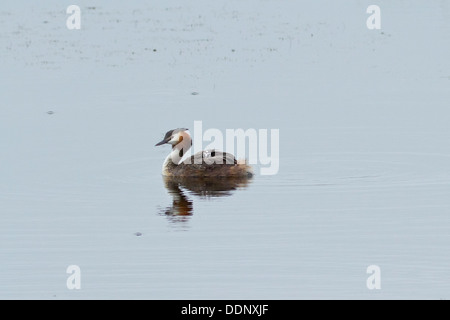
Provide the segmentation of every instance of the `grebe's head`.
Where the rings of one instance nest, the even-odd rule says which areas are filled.
[[[156,144],[155,146],[159,146],[164,144],[168,144],[172,145],[172,149],[173,148],[184,140],[190,140],[190,136],[188,132],[189,129],[183,128],[179,128],[177,129],[171,130],[166,133],[163,140]]]

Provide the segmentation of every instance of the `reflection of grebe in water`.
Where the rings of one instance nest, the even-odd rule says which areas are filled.
[[[217,197],[230,196],[235,189],[244,188],[248,185],[249,177],[216,178],[208,177],[186,177],[164,176],[165,185],[172,197],[172,206],[166,208],[160,211],[163,214],[167,215],[172,222],[183,221],[187,221],[189,216],[193,215],[193,201],[187,196],[190,194],[204,198],[213,198]]]
[[[155,145],[169,144],[172,145],[172,152],[168,155],[163,164],[162,173],[165,176],[192,177],[252,177],[252,172],[251,167],[246,164],[245,160],[238,162],[232,154],[214,150],[207,150],[198,152],[186,160],[181,161],[182,158],[192,146],[192,141],[187,129],[180,129],[169,130],[165,135],[164,139]]]
[[[160,213],[165,215],[173,222],[177,222],[184,221],[188,220],[188,216],[192,216],[193,207],[193,203],[184,193],[176,182],[165,180],[165,184],[168,191],[170,195],[172,195],[173,200],[172,201],[172,205],[160,211]]]

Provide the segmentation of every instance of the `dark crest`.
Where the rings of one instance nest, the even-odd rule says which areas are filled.
[[[167,131],[165,135],[163,140],[170,140],[170,139],[173,134],[174,130],[171,130]]]
[[[155,146],[159,146],[169,142],[174,134],[175,134],[181,131],[185,131],[189,129],[183,128],[177,128],[179,129],[175,129],[167,131],[165,135],[163,140],[156,144]]]

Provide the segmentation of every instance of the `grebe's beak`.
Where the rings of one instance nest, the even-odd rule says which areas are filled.
[[[159,146],[167,143],[171,140],[171,137],[167,138],[166,138],[159,142],[160,143],[155,144],[155,146]]]

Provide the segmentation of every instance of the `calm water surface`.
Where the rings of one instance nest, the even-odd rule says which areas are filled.
[[[0,138],[0,298],[55,299],[165,299],[448,298],[450,258],[447,253],[450,243],[450,160],[448,120],[450,95],[449,8],[443,0],[406,8],[383,1],[383,30],[370,32],[365,26],[365,5],[353,0],[340,9],[330,2],[289,4],[255,0],[245,4],[239,2],[204,5],[168,4],[160,0],[152,8],[118,2],[81,5],[84,18],[81,31],[65,30],[65,10],[55,0],[44,6],[21,7],[12,3],[0,10],[1,77]],[[161,177],[161,165],[170,148],[154,147],[166,131],[178,127],[192,127],[195,120],[201,120],[205,129],[280,129],[280,167],[277,175],[259,175],[261,164],[254,165],[256,176],[246,183],[205,185],[168,183]],[[381,270],[381,290],[369,290],[366,285],[368,265],[378,265]],[[67,266],[78,265],[81,271],[81,290],[67,290]]]

